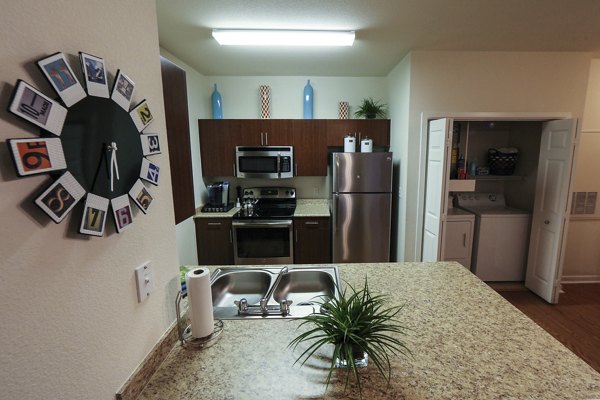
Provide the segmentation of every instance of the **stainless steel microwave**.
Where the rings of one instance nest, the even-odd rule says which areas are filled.
[[[236,176],[239,178],[293,178],[293,146],[236,146]]]

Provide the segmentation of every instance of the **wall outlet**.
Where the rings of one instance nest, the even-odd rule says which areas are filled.
[[[135,268],[135,273],[137,286],[137,290],[138,302],[143,302],[148,297],[154,289],[154,278],[153,274],[152,265],[150,261],[148,261],[143,264]]]

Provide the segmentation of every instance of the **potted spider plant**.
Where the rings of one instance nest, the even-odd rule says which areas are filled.
[[[390,357],[411,353],[399,336],[406,334],[407,328],[399,323],[396,318],[404,306],[388,307],[387,296],[371,294],[366,277],[363,288],[358,290],[347,284],[343,291],[339,291],[338,299],[320,296],[316,302],[321,305],[321,313],[316,313],[302,318],[299,328],[306,325],[310,328],[292,340],[288,346],[295,349],[301,342],[312,342],[295,361],[302,365],[323,346],[333,345],[333,352],[326,384],[328,386],[335,368],[346,368],[345,387],[346,391],[351,375],[355,378],[362,398],[362,390],[360,380],[359,368],[366,367],[369,358],[389,385],[391,374]]]
[[[356,117],[369,119],[380,118],[386,118],[387,114],[387,105],[383,103],[379,100],[375,100],[370,97],[363,99],[362,103],[355,112],[354,114]]]

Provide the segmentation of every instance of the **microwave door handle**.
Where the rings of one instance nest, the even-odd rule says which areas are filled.
[[[281,178],[281,153],[278,153],[277,156],[277,167],[278,177]]]

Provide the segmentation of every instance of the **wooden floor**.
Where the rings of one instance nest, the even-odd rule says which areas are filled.
[[[564,292],[560,294],[559,304],[553,305],[547,303],[528,290],[517,290],[499,287],[495,288],[501,295],[590,365],[600,373],[600,284],[562,284]]]

